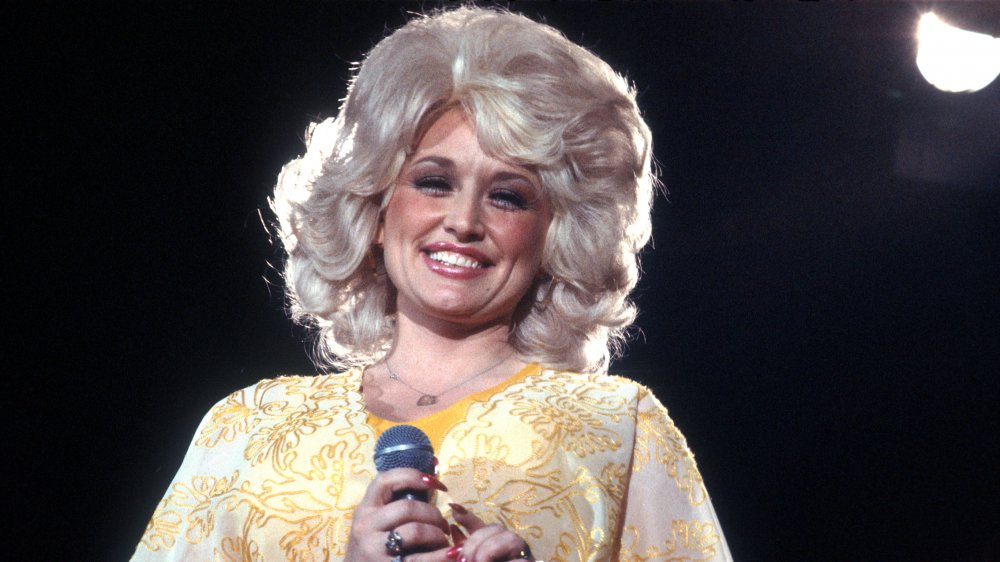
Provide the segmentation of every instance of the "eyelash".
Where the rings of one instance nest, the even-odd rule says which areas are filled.
[[[490,191],[490,197],[496,204],[502,208],[514,210],[523,210],[529,208],[528,202],[524,196],[516,191],[509,189],[498,188]]]
[[[414,183],[414,185],[418,190],[423,191],[442,192],[450,190],[451,186],[446,178],[437,176],[430,176],[417,179]]]
[[[524,210],[530,208],[530,204],[526,197],[514,189],[504,188],[491,188],[488,196],[493,205],[501,209],[510,210]],[[418,190],[433,196],[442,195],[451,190],[451,185],[447,178],[439,176],[429,176],[420,178],[413,182],[414,187]]]

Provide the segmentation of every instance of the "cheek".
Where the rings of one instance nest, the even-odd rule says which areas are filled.
[[[389,239],[397,239],[418,234],[423,225],[432,222],[436,212],[434,206],[435,200],[425,197],[414,197],[405,190],[400,189],[393,197],[386,209],[380,231],[382,241]]]
[[[516,221],[505,229],[504,235],[508,251],[518,256],[518,261],[529,262],[537,267],[541,262],[546,235],[548,223],[535,220],[529,221]]]

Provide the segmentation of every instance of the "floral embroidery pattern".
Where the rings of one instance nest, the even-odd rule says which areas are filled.
[[[640,541],[640,530],[634,526],[625,527],[622,552],[619,559],[623,562],[639,562],[648,560],[685,561],[707,561],[715,559],[718,554],[720,539],[713,524],[697,521],[674,520],[670,524],[670,536],[666,538],[661,546],[650,545],[640,551],[636,546]]]
[[[704,482],[684,437],[662,408],[639,411],[637,422],[637,434],[633,470],[640,473],[653,460],[653,470],[666,470],[667,474],[672,478],[680,490],[684,491],[691,506],[698,506],[705,502],[708,497]]]
[[[263,562],[264,558],[259,551],[259,545],[252,541],[248,542],[241,537],[224,537],[221,542],[221,548],[214,550],[215,560],[230,562]]]
[[[702,481],[684,439],[660,405],[642,387],[620,378],[543,371],[536,366],[533,373],[481,402],[469,403],[464,420],[446,432],[440,451],[440,477],[450,489],[437,495],[436,504],[447,516],[447,502],[460,502],[488,522],[500,523],[525,537],[540,558],[553,562],[581,562],[587,560],[709,560],[725,551]],[[179,473],[150,520],[134,560],[178,559],[259,561],[281,559],[303,561],[338,560],[344,557],[354,509],[375,475],[372,456],[375,437],[364,412],[358,388],[360,369],[341,374],[268,380],[230,395],[210,410]],[[653,488],[664,498],[654,514],[630,508]]]
[[[330,424],[331,412],[313,408],[300,408],[286,414],[284,419],[274,425],[263,427],[251,437],[245,452],[246,458],[254,465],[264,462],[270,459],[278,471],[287,471],[297,456],[296,449],[304,437],[314,434],[321,428]]]
[[[209,414],[210,422],[204,427],[195,443],[198,446],[210,448],[215,446],[220,441],[231,443],[238,434],[245,434],[251,429],[250,424],[255,410],[246,403],[243,390],[232,394],[222,402],[213,407]]]
[[[588,406],[581,396],[550,396],[545,398],[544,402],[524,401],[510,412],[529,425],[534,431],[546,441],[555,444],[582,457],[599,452],[616,450],[621,446],[620,437],[607,427],[601,418],[600,411]]]

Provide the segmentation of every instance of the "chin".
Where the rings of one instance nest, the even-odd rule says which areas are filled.
[[[466,326],[489,326],[510,323],[512,312],[485,310],[481,307],[464,303],[455,303],[451,305],[427,307],[422,314],[440,321]]]

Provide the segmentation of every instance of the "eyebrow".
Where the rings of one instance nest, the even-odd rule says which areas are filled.
[[[450,168],[456,167],[454,161],[449,158],[429,155],[421,158],[411,163],[411,167],[426,163],[432,163],[443,167]]]
[[[528,183],[537,196],[532,200],[535,201],[544,196],[545,191],[542,187],[541,180],[536,173],[525,170],[499,170],[493,177],[501,181],[521,180]],[[427,164],[431,164],[439,166],[448,170],[454,170],[456,165],[454,160],[445,156],[437,156],[429,154],[410,163],[408,168],[413,169]],[[510,164],[504,164],[507,166],[513,166]]]
[[[498,179],[506,181],[520,179],[527,182],[537,189],[541,189],[531,177],[536,175],[526,170],[524,171],[500,170],[493,176]],[[453,169],[457,166],[452,159],[442,156],[428,155],[412,162],[409,166],[411,168],[430,163],[449,169]],[[505,164],[507,166],[513,167],[513,165]]]

